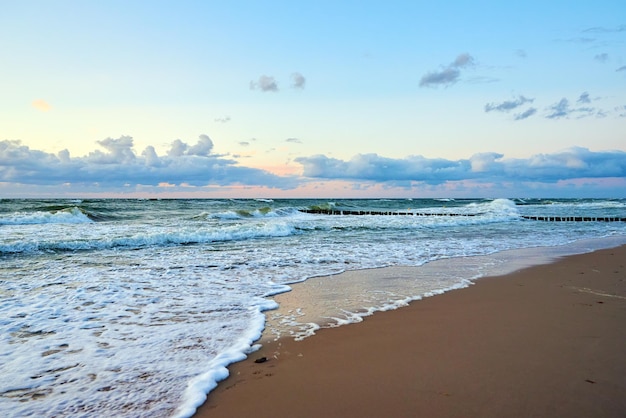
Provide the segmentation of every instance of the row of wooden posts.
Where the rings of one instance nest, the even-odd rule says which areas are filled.
[[[445,214],[439,213],[421,213],[406,211],[374,211],[352,210],[308,209],[302,209],[301,212],[313,214],[334,215],[370,215],[423,216],[439,216],[462,217],[470,217],[480,215],[478,214],[467,214],[449,213]],[[626,217],[589,217],[569,216],[565,217],[557,216],[532,216],[522,215],[521,218],[530,220],[556,222],[626,222]]]

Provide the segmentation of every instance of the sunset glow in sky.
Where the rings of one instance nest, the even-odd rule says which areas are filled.
[[[558,1],[497,2],[347,1],[69,1],[0,1],[0,197],[600,197],[626,197],[626,1],[584,2]]]

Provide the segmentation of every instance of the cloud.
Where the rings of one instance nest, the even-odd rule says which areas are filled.
[[[587,92],[583,92],[579,97],[577,101],[577,103],[591,103],[591,99],[589,97],[589,93]]]
[[[466,53],[461,53],[463,54],[458,55],[454,62],[450,65],[453,67],[460,68],[472,65],[474,64],[474,59],[470,54]]]
[[[118,164],[131,163],[137,158],[132,149],[133,143],[133,139],[128,136],[123,136],[116,139],[112,138],[108,138],[96,142],[108,152],[103,152],[99,150],[90,153],[88,158],[93,162],[100,164]]]
[[[469,53],[464,53],[457,56],[455,60],[447,66],[438,71],[433,71],[426,74],[421,78],[419,85],[421,87],[435,87],[439,85],[443,85],[446,86],[457,82],[461,74],[461,69],[474,65],[474,59]]]
[[[626,32],[626,24],[623,24],[612,28],[602,27],[594,27],[588,28],[582,31],[584,33],[609,33]]]
[[[178,157],[183,156],[186,151],[188,147],[188,145],[179,139],[175,139],[171,144],[171,148],[167,153],[168,156],[173,157]]]
[[[567,98],[563,98],[547,108],[548,112],[545,117],[549,119],[555,119],[568,118],[571,116],[575,116],[578,118],[582,118],[590,116],[605,117],[610,113],[602,109],[586,106],[573,107]],[[576,101],[577,104],[584,105],[588,105],[593,101],[588,92],[582,92]]]
[[[593,152],[585,148],[574,147],[554,154],[538,154],[526,159],[505,159],[501,153],[477,153],[468,159],[455,160],[431,159],[420,156],[411,156],[400,159],[385,158],[376,154],[359,154],[347,161],[327,157],[323,155],[296,158],[295,161],[303,165],[303,176],[319,179],[337,179],[384,182],[424,182],[430,184],[441,184],[446,182],[465,180],[512,182],[522,182],[531,181],[552,183],[569,179],[620,177],[626,176],[626,152],[620,151]]]
[[[300,144],[303,142],[300,139],[296,138],[288,138],[284,141],[292,143],[296,143]]]
[[[294,178],[277,176],[263,170],[238,166],[236,161],[213,153],[213,141],[206,135],[200,135],[196,144],[190,145],[178,139],[173,141],[167,155],[159,156],[151,145],[137,155],[133,149],[133,139],[127,135],[117,138],[108,138],[96,142],[105,150],[96,150],[83,157],[71,157],[68,150],[63,150],[56,155],[32,149],[18,141],[5,140],[0,142],[0,182],[43,185],[93,185],[112,190],[124,189],[126,184],[152,186],[157,186],[161,184],[186,184],[192,186],[225,185],[252,185],[286,189],[295,187],[297,183]]]
[[[292,79],[291,87],[293,88],[300,89],[304,89],[306,83],[306,79],[305,78],[302,74],[298,72],[295,72],[291,74],[291,81]]]
[[[482,84],[495,83],[501,81],[501,79],[495,77],[478,75],[480,76],[475,76],[469,77],[465,80],[467,83],[474,84]]]
[[[596,54],[594,57],[595,60],[603,63],[607,61],[609,59],[609,55],[606,53],[602,53],[600,54]]]
[[[475,154],[469,159],[471,171],[476,173],[485,172],[492,170],[496,167],[497,161],[503,158],[505,156],[502,154],[496,153],[490,152],[492,153],[483,153]]]
[[[515,55],[521,58],[527,58],[527,54],[525,50],[521,49],[517,49],[515,52]]]
[[[560,101],[554,104],[549,107],[550,113],[546,117],[550,119],[556,119],[568,116],[572,111],[569,106],[569,102],[566,98],[562,98]]]
[[[263,92],[277,92],[279,89],[275,78],[271,76],[261,75],[257,81],[250,81],[250,89],[255,90],[257,89]]]
[[[574,43],[587,44],[595,42],[596,40],[595,38],[579,37],[575,38],[573,38],[561,40],[561,41],[566,42]]]
[[[457,82],[460,75],[460,71],[455,68],[446,68],[441,71],[437,72],[431,72],[424,75],[421,79],[419,83],[420,87],[427,87],[439,85],[445,85],[452,84]]]
[[[523,112],[515,114],[514,117],[515,120],[523,120],[528,118],[536,114],[537,110],[536,108],[532,107]]]
[[[90,194],[119,192],[123,193],[149,191],[157,193],[178,188],[211,194],[217,190],[231,190],[231,194],[245,189],[274,190],[278,193],[300,187],[311,187],[325,193],[329,190],[326,185],[345,185],[354,190],[387,190],[400,189],[448,191],[461,188],[471,195],[484,194],[494,183],[502,186],[502,193],[514,194],[535,188],[563,195],[563,185],[585,184],[598,185],[623,182],[626,177],[626,151],[606,151],[594,152],[584,148],[571,148],[557,153],[539,154],[523,159],[512,159],[494,151],[474,154],[470,158],[454,160],[416,156],[401,158],[389,158],[374,154],[359,154],[348,160],[318,155],[294,159],[302,166],[304,177],[278,176],[263,170],[241,166],[239,162],[213,153],[213,141],[203,134],[196,144],[188,144],[179,139],[172,142],[168,155],[159,155],[151,145],[139,153],[134,152],[132,137],[107,138],[98,142],[102,148],[83,157],[72,157],[67,149],[54,154],[32,149],[18,141],[6,140],[0,141],[0,184],[6,192],[11,186],[20,193],[30,190],[44,190],[65,193],[72,191],[86,191]],[[586,191],[600,190],[591,186]],[[616,191],[623,194],[623,186]]]
[[[512,100],[506,100],[502,102],[498,103],[490,103],[486,104],[484,108],[485,112],[490,112],[494,111],[507,113],[511,111],[519,108],[523,106],[528,103],[533,103],[535,98],[528,98],[522,95],[521,95],[516,98]],[[514,114],[513,119],[517,121],[526,119],[534,115],[538,110],[532,106],[524,111]]]
[[[47,112],[51,110],[52,106],[44,100],[42,99],[35,99],[31,104],[34,108],[38,110],[43,112]]]
[[[212,150],[214,145],[211,139],[207,135],[201,134],[199,138],[198,142],[194,145],[188,148],[187,155],[191,155],[202,156],[208,157]]]
[[[489,103],[485,105],[485,112],[497,111],[502,112],[508,112],[521,106],[527,103],[532,103],[534,100],[534,98],[527,98],[521,94],[517,99],[504,101],[500,103]]]
[[[168,156],[172,157],[193,156],[191,155],[202,156],[207,156],[210,154],[213,147],[213,141],[206,135],[200,135],[197,144],[190,146],[179,139],[173,141],[170,149],[167,153]],[[130,147],[132,144],[132,138],[128,137],[130,141],[129,152],[131,152]]]
[[[625,71],[626,71],[626,65],[624,66],[622,66],[616,69],[616,72]]]
[[[215,122],[224,123],[226,123],[230,121],[231,120],[230,116],[225,116],[223,117],[219,117],[214,119]]]

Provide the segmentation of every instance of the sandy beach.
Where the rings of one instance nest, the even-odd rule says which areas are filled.
[[[375,314],[356,324],[318,331],[316,336],[297,342],[287,338],[264,343],[262,348],[247,359],[230,367],[230,377],[219,384],[196,413],[196,417],[563,417],[625,417],[626,410],[626,246],[563,258],[553,263],[529,268],[505,276],[479,279],[473,286],[414,302],[405,308]],[[254,361],[264,357],[268,360],[260,363]]]

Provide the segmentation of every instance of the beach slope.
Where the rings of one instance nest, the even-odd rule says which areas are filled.
[[[626,246],[563,258],[551,264],[528,268],[506,276],[480,279],[470,287],[411,303],[409,307],[374,314],[357,324],[318,331],[317,335],[300,342],[284,339],[266,344],[246,360],[229,367],[231,376],[210,393],[206,402],[196,413],[196,417],[301,417],[626,417]],[[254,363],[260,357],[267,357],[267,362]]]

